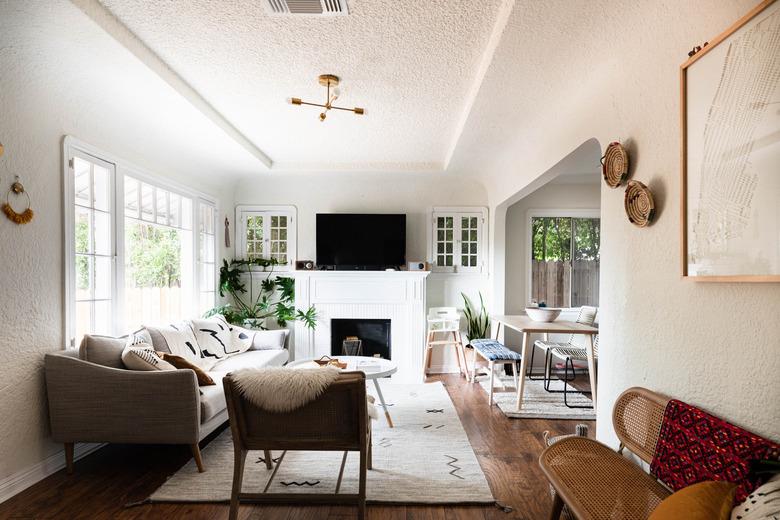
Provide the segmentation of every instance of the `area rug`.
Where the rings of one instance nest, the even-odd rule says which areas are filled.
[[[415,385],[383,384],[382,388],[395,428],[388,427],[383,414],[373,424],[373,469],[367,472],[367,501],[372,503],[423,504],[467,504],[494,503],[493,496],[446,389],[438,383]],[[229,502],[233,468],[233,448],[230,430],[226,430],[201,450],[206,472],[199,474],[192,460],[151,495],[150,502]],[[268,493],[334,493],[343,452],[312,452],[288,451],[272,453],[273,458],[277,460],[284,454],[281,464],[268,489]],[[250,451],[247,459],[243,487],[244,492],[262,492],[274,471],[266,469],[262,452]],[[357,493],[359,453],[349,453],[339,493]]]
[[[494,402],[505,415],[510,418],[533,419],[541,418],[550,419],[595,420],[596,416],[593,408],[579,409],[568,408],[564,403],[564,397],[562,393],[550,393],[544,390],[543,381],[525,380],[523,405],[520,412],[516,411],[517,393],[513,378],[509,376],[496,377],[494,384],[495,388],[493,398]],[[589,398],[578,392],[573,391],[568,394],[567,399],[570,405],[589,406],[593,403]],[[485,392],[489,392],[489,379],[487,375],[476,377]],[[551,388],[562,391],[562,381],[553,380]],[[502,383],[505,388],[501,388]]]

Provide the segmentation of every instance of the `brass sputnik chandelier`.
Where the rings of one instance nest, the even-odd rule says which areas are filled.
[[[327,116],[327,112],[332,109],[353,112],[357,115],[364,115],[365,112],[363,108],[345,108],[332,105],[338,98],[339,94],[336,88],[339,83],[339,77],[331,74],[323,74],[318,77],[319,83],[327,88],[326,103],[322,104],[312,103],[303,101],[299,98],[291,98],[290,103],[294,105],[306,105],[319,107],[325,109],[319,116],[320,121],[324,122]],[[330,91],[333,86],[333,92]]]

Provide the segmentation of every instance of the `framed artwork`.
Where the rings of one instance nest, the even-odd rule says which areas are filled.
[[[699,281],[780,282],[780,0],[766,0],[684,63],[681,67],[682,171],[682,262],[683,276]]]

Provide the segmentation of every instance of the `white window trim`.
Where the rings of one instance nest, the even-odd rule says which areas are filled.
[[[63,158],[62,171],[64,180],[63,201],[64,217],[63,228],[65,240],[65,348],[78,347],[72,343],[75,336],[75,264],[74,237],[75,213],[74,188],[69,157],[80,154],[87,155],[101,163],[107,163],[114,167],[114,177],[112,181],[111,206],[113,258],[114,270],[112,300],[112,334],[117,335],[129,332],[122,329],[121,321],[124,312],[124,177],[127,175],[170,192],[174,192],[192,199],[193,267],[193,289],[196,296],[200,294],[200,283],[197,268],[200,245],[200,239],[198,229],[198,204],[202,201],[213,206],[215,210],[215,252],[215,284],[218,284],[218,263],[217,224],[220,207],[216,198],[173,181],[165,179],[99,148],[68,135],[63,138],[62,148]],[[197,305],[191,311],[197,310]]]
[[[427,256],[432,268],[432,273],[444,273],[469,275],[488,275],[488,245],[489,231],[488,208],[480,206],[439,206],[431,208],[429,223],[427,227]],[[435,262],[436,254],[435,250],[436,236],[436,218],[441,214],[452,215],[458,218],[463,214],[478,214],[480,219],[480,226],[478,232],[478,239],[479,245],[478,250],[477,267],[460,267],[460,252],[452,258],[458,258],[457,267],[437,266]],[[461,239],[457,238],[454,243],[459,244]]]
[[[533,252],[532,231],[532,219],[536,217],[555,217],[578,218],[601,218],[600,209],[596,208],[592,209],[529,209],[526,214],[525,242],[527,247],[524,262],[524,267],[526,274],[526,298],[525,305],[530,302],[532,294],[532,274],[531,257]],[[580,307],[563,308],[563,312],[572,311],[578,311]]]
[[[273,267],[275,272],[289,272],[295,270],[295,263],[297,259],[297,207],[293,205],[237,205],[235,209],[236,236],[235,243],[235,255],[237,259],[242,259],[247,257],[246,248],[246,220],[243,215],[246,213],[265,213],[271,216],[287,216],[289,220],[289,224],[287,230],[287,249],[288,263],[285,265],[278,265]],[[266,253],[270,254],[270,250]]]

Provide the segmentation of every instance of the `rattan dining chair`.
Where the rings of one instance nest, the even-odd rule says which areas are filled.
[[[229,518],[235,520],[238,516],[239,503],[243,501],[262,503],[293,503],[350,504],[358,506],[358,516],[359,520],[365,519],[366,475],[367,469],[371,469],[371,428],[368,411],[365,374],[361,372],[344,372],[315,400],[293,411],[285,413],[274,413],[265,411],[252,404],[240,392],[230,373],[223,380],[234,447],[234,471]],[[287,450],[310,451],[344,451],[334,494],[322,493],[267,493],[277,470],[283,462]],[[243,492],[242,485],[247,450],[263,450],[267,469],[274,471],[262,492]],[[358,493],[339,493],[347,456],[349,451],[360,452]],[[283,452],[274,468],[271,456],[271,450]]]

